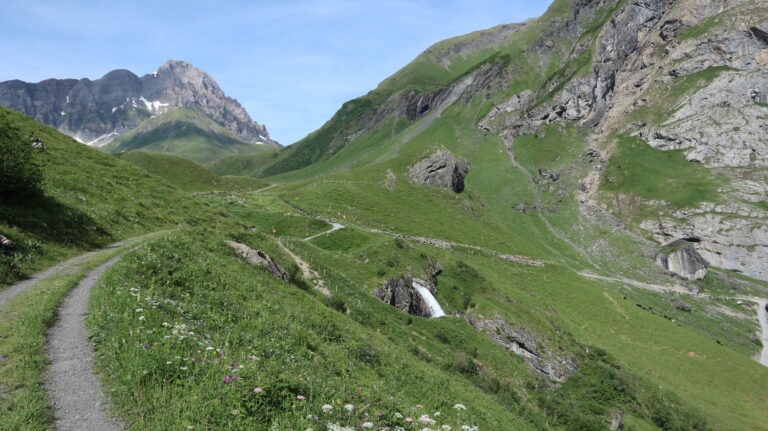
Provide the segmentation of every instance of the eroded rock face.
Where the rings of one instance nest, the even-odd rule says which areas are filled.
[[[275,145],[264,126],[253,121],[243,107],[234,99],[227,97],[212,77],[203,71],[186,62],[169,60],[157,72],[139,77],[127,70],[115,70],[96,80],[82,79],[51,79],[36,83],[28,83],[16,80],[0,83],[0,104],[16,110],[92,146],[103,146],[135,127],[144,119],[182,107],[194,107],[201,110],[217,123],[247,142]]]
[[[412,166],[409,170],[409,174],[412,181],[416,183],[427,184],[442,187],[457,193],[464,191],[464,180],[469,170],[470,166],[466,160],[454,157],[449,151],[440,149],[431,156]]]
[[[383,286],[374,290],[373,295],[380,300],[402,311],[411,315],[428,318],[431,314],[428,306],[419,294],[412,286],[413,280],[411,276],[406,276],[398,278],[391,278],[385,282]]]
[[[252,265],[264,267],[265,269],[276,277],[287,283],[289,282],[290,278],[289,274],[275,261],[269,256],[261,250],[255,250],[244,244],[231,241],[225,241],[225,243],[236,250],[238,254],[248,263]]]
[[[698,253],[693,243],[683,239],[665,245],[665,250],[658,254],[656,258],[657,264],[666,270],[689,280],[697,280],[705,277],[707,273],[708,262]]]
[[[477,330],[485,334],[497,344],[523,358],[532,368],[534,373],[558,382],[563,382],[579,368],[578,360],[566,352],[559,351],[555,352],[547,351],[543,346],[538,335],[525,327],[511,328],[507,322],[498,315],[490,319],[485,319],[467,316],[466,320]]]

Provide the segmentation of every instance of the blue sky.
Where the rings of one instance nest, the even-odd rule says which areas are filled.
[[[433,43],[454,36],[504,23],[518,22],[542,14],[551,0],[334,0],[134,1],[0,0],[0,81],[18,79],[34,82],[49,78],[99,78],[112,69],[128,69],[140,76],[154,71],[168,59],[186,60],[211,74],[229,96],[239,100],[255,120],[266,125],[272,137],[284,144],[293,143],[322,125],[345,101],[366,93]]]

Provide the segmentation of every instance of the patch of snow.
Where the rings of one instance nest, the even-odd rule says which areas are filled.
[[[138,99],[142,101],[150,112],[155,112],[159,111],[161,107],[169,106],[171,104],[167,103],[163,103],[159,101],[153,101],[151,102],[146,99],[142,96]]]
[[[81,139],[77,137],[73,137],[75,140],[82,144],[85,144],[85,142],[81,140]]]
[[[66,102],[67,104],[71,101],[70,100],[69,96],[66,96]]]
[[[119,136],[119,132],[118,134],[116,129],[111,132],[100,136],[94,140],[87,143],[85,145],[96,147],[101,147],[107,144],[112,141],[111,137],[112,138]]]
[[[61,113],[62,116],[65,116],[66,114],[63,110]]]
[[[265,144],[265,142],[259,141],[257,141],[256,144],[263,145]]]
[[[154,78],[157,78],[158,72],[153,72],[152,75]]]
[[[111,111],[112,113],[116,113],[114,112],[121,107],[117,106],[115,107],[113,107]]]

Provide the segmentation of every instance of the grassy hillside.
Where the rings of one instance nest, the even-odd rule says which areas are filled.
[[[255,153],[272,149],[272,145],[248,143],[238,138],[233,134],[216,123],[197,108],[180,108],[162,115],[148,119],[132,130],[114,141],[103,148],[106,152],[113,153],[138,150],[176,155],[192,160],[198,163],[206,163],[228,155]]]
[[[170,155],[140,151],[131,151],[115,155],[120,159],[126,161],[162,178],[182,190],[192,192],[200,192],[224,190],[237,191],[257,190],[270,184],[256,178],[228,176],[220,177],[210,171],[204,167],[187,159]]]
[[[0,256],[0,286],[19,278],[38,268],[79,252],[108,244],[117,240],[182,224],[198,222],[206,210],[204,206],[190,199],[186,194],[139,168],[81,144],[58,132],[10,109],[0,108],[0,127],[17,127],[26,141],[33,137],[40,138],[47,150],[34,153],[34,161],[42,167],[44,178],[42,194],[18,200],[6,200],[0,207],[0,232],[16,243],[17,253]]]
[[[172,429],[185,424],[208,428],[296,430],[333,424],[356,427],[368,421],[375,429],[400,426],[410,429],[448,425],[457,430],[465,425],[488,429],[541,430],[591,430],[606,427],[614,408],[626,409],[629,423],[648,429],[707,430],[704,420],[682,400],[627,371],[605,351],[593,348],[589,353],[579,353],[583,367],[560,389],[547,389],[547,383],[527,373],[523,361],[492,343],[461,318],[422,319],[409,317],[372,298],[358,278],[376,265],[339,264],[346,256],[325,257],[323,249],[288,241],[285,245],[310,258],[319,267],[335,259],[338,272],[328,276],[335,294],[331,300],[308,288],[292,262],[269,235],[190,231],[157,241],[126,259],[105,279],[94,301],[94,312],[89,322],[99,346],[99,366],[113,390],[113,397],[133,429]],[[293,274],[294,283],[285,284],[263,270],[246,265],[222,241],[227,238],[243,241],[272,255]],[[446,276],[481,286],[484,275],[465,265],[445,255]],[[388,253],[399,249],[393,240],[375,240],[364,250]],[[400,258],[416,265],[429,248],[400,252]],[[564,349],[574,348],[567,336],[560,335]],[[114,334],[130,334],[120,343]],[[480,306],[484,293],[474,298]],[[173,304],[156,308],[152,303]],[[212,241],[196,241],[201,235]]]
[[[270,160],[273,160],[278,154],[278,150],[274,149],[258,153],[250,154],[227,156],[221,158],[207,164],[206,167],[216,174],[221,175],[250,176],[260,176],[262,170]]]

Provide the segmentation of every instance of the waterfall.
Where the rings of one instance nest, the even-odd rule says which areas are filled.
[[[420,284],[414,281],[412,284],[412,286],[422,298],[426,303],[430,311],[430,318],[435,318],[445,316],[445,314],[440,305],[436,299],[428,289]]]
[[[768,367],[768,312],[765,307],[768,307],[768,300],[757,300],[758,306],[758,319],[760,323],[762,331],[762,337],[763,349],[761,354],[760,363]]]

